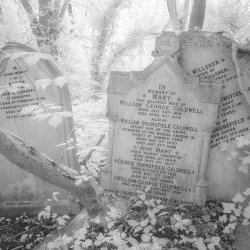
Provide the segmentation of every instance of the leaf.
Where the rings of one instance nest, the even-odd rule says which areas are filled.
[[[135,234],[143,229],[142,228],[141,226],[137,226],[134,230],[134,234]]]
[[[227,225],[223,230],[224,233],[231,233],[231,230],[232,232],[235,228],[237,224],[238,223],[231,223]]]
[[[235,158],[233,159],[237,158],[238,154],[239,156],[239,153],[234,151],[232,152],[231,153],[232,158]]]
[[[58,144],[54,147],[59,147],[66,146],[69,144],[67,143],[60,143],[62,144]]]
[[[233,202],[238,203],[239,202],[240,203],[244,201],[245,200],[245,196],[244,198],[239,192],[238,194],[236,194],[232,200]]]
[[[223,142],[223,143],[220,144],[220,147],[221,151],[227,151],[228,149],[228,143]]]
[[[113,227],[115,223],[114,221],[110,221],[107,226],[108,229],[109,227],[109,229]]]
[[[97,224],[100,224],[101,220],[101,218],[99,214],[98,216],[97,216],[89,221],[93,222]]]
[[[52,116],[51,115],[50,113],[43,113],[45,114],[40,114],[35,116],[33,119],[35,119],[39,121],[45,120],[46,119]]]
[[[250,219],[250,206],[249,206],[245,208],[243,214],[246,219]]]
[[[64,220],[62,217],[60,217],[56,219],[58,224],[58,225],[63,226],[67,225],[66,224],[65,218]]]
[[[134,220],[127,220],[127,223],[132,227],[136,227],[140,224]]]
[[[75,186],[80,186],[82,184],[83,180],[82,178],[79,178],[77,181],[76,179]]]
[[[139,195],[139,197],[143,202],[146,198],[146,195],[147,194],[143,193]]]
[[[51,81],[51,79],[39,79],[41,80],[36,80],[35,83],[36,88],[40,88],[44,90],[46,90],[46,88],[50,85]]]
[[[149,192],[152,186],[149,185],[149,187],[148,185],[145,189],[145,193]]]
[[[107,211],[108,216],[109,216],[114,219],[119,217],[119,210],[116,208],[110,206],[109,209],[108,213]]]
[[[250,162],[250,154],[249,156],[242,158],[242,164],[249,164]]]
[[[158,215],[159,216],[163,216],[168,214],[168,212],[163,212]]]
[[[142,205],[142,201],[140,200],[141,201],[137,201],[134,205],[134,207],[141,206]]]
[[[149,242],[151,240],[151,236],[147,234],[143,234],[141,237],[142,242]]]
[[[240,171],[246,174],[248,174],[248,168],[249,166],[245,164],[241,164],[238,169],[238,171]]]
[[[250,188],[247,188],[243,193],[244,195],[249,196],[250,194]]]
[[[57,196],[61,193],[57,192],[53,192],[52,196],[55,201],[59,201],[58,200]]]
[[[150,219],[144,219],[146,220],[142,220],[140,223],[141,227],[144,227],[148,224],[149,220]]]
[[[220,246],[220,244],[221,238],[219,237],[212,237],[211,240],[214,245],[219,246]]]
[[[51,206],[47,206],[43,209],[46,211],[50,211],[51,210]]]
[[[233,203],[228,203],[222,202],[223,208],[223,212],[226,213],[231,213],[235,208],[235,204]]]
[[[28,237],[28,234],[23,234],[20,239],[21,244],[22,243],[26,241]]]
[[[138,241],[135,239],[131,237],[128,237],[126,240],[133,246],[134,246],[138,245]]]
[[[67,80],[64,76],[60,76],[58,77],[53,80],[56,85],[62,88],[65,84],[66,84]]]
[[[35,54],[31,54],[27,56],[24,56],[22,57],[26,63],[30,66],[36,65],[39,60],[40,60],[40,56],[39,56]]]
[[[28,106],[23,108],[22,107],[21,114],[25,114],[23,115],[28,114],[29,114],[33,112],[37,107],[36,105],[30,105],[32,106]]]
[[[228,220],[226,215],[223,215],[219,217],[219,221],[224,223],[228,222],[226,221]]]
[[[57,128],[63,121],[62,117],[61,117],[57,115],[52,115],[48,122],[49,124],[50,125],[55,128]]]
[[[61,116],[62,117],[66,117],[64,118],[71,117],[73,116],[72,112],[66,111],[61,111],[63,112],[57,112],[56,114]],[[61,107],[60,108],[61,110]]]

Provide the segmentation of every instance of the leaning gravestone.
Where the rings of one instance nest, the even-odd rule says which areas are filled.
[[[206,184],[205,179],[210,133],[215,121],[220,93],[220,86],[212,84],[201,84],[196,78],[188,77],[174,58],[169,55],[179,49],[173,44],[172,51],[166,50],[166,55],[160,56],[142,72],[112,72],[108,90],[108,117],[110,121],[109,156],[107,166],[101,176],[101,183],[105,190],[114,192],[123,197],[129,197],[135,194],[136,190],[142,190],[151,185],[149,197],[172,202],[192,202],[205,203]],[[156,53],[161,53],[165,49],[158,46]]]
[[[63,83],[61,73],[51,60],[45,56],[24,45],[14,43],[10,43],[1,49],[0,58],[0,127],[15,134],[42,153],[46,154],[52,159],[73,168],[77,167],[76,151],[72,150],[65,151],[64,147],[55,147],[59,144],[64,143],[70,138],[74,138],[73,122],[72,117],[67,116],[62,118],[63,111],[71,111],[71,106],[70,97],[67,85]],[[34,207],[36,203],[43,201],[52,196],[52,192],[58,191],[66,197],[69,196],[57,187],[43,181],[31,174],[14,165],[2,156],[0,156],[0,211],[5,212],[4,208],[9,207],[9,208],[23,205],[29,207]],[[35,119],[35,112],[22,112],[30,108],[40,114],[41,120]],[[50,82],[61,78],[61,87]],[[48,86],[45,86],[46,82]]]
[[[237,52],[234,48],[230,39],[220,34],[203,32],[184,32],[180,37],[180,62],[184,70],[190,75],[197,77],[204,82],[208,81],[220,84],[222,88],[222,95],[220,99],[218,115],[215,128],[213,130],[210,143],[210,155],[208,171],[208,199],[215,200],[222,200],[227,201],[232,199],[236,193],[241,192],[250,186],[250,173],[248,173],[248,162],[242,162],[241,158],[247,156],[247,152],[244,151],[239,144],[249,144],[249,139],[243,139],[242,136],[249,135],[250,129],[250,111],[249,102],[246,97],[249,99],[249,93],[250,87],[249,83],[250,73],[250,56],[249,51],[240,49]]]

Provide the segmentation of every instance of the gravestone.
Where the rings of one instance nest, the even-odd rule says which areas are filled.
[[[75,139],[73,123],[72,117],[64,117],[60,123],[60,115],[64,111],[71,111],[71,105],[70,96],[67,84],[60,86],[53,83],[49,84],[46,89],[44,86],[39,87],[39,80],[44,79],[49,83],[51,80],[55,80],[62,76],[61,72],[49,58],[24,45],[14,43],[10,43],[1,49],[0,58],[0,126],[22,138],[26,142],[43,154],[47,155],[53,160],[73,168],[77,168],[77,159],[75,150],[68,150],[67,152],[65,147],[55,147],[59,144],[64,143],[70,138]],[[19,206],[31,207],[32,209],[45,200],[52,197],[52,193],[56,191],[62,194],[59,199],[68,199],[69,195],[64,191],[50,184],[45,182],[16,166],[0,155],[0,213],[5,213],[9,208]],[[33,107],[42,115],[47,116],[47,118],[40,120],[35,118],[34,112],[22,112],[28,107]],[[44,80],[42,80],[40,85],[44,84]],[[60,125],[56,126],[57,121]]]
[[[156,55],[164,53],[164,56],[159,56],[144,70],[140,72],[112,72],[110,79],[108,91],[108,116],[110,123],[109,146],[109,155],[107,165],[101,176],[101,184],[105,190],[117,193],[120,197],[130,197],[135,194],[137,190],[143,190],[150,185],[149,198],[154,198],[169,202],[195,202],[204,204],[207,185],[205,179],[210,133],[215,121],[220,93],[220,88],[219,84],[200,83],[197,78],[191,77],[185,74],[175,58],[171,57],[178,49],[174,42],[171,49],[165,49],[158,40]],[[175,41],[174,33],[169,35],[174,37],[168,41]]]
[[[234,197],[236,193],[241,192],[250,186],[250,173],[248,173],[248,163],[242,165],[241,157],[248,155],[242,149],[238,147],[238,139],[249,134],[250,130],[250,108],[246,96],[249,100],[249,94],[250,86],[249,82],[250,76],[250,51],[243,49],[235,50],[230,39],[221,34],[195,31],[197,32],[184,32],[180,37],[180,63],[185,72],[192,76],[198,77],[203,82],[209,81],[220,84],[222,88],[222,95],[220,99],[218,115],[215,127],[211,135],[208,174],[208,199],[229,201]]]

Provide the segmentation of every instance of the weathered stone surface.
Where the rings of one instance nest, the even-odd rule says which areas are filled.
[[[74,150],[65,151],[65,147],[55,147],[56,145],[66,142],[69,137],[74,139],[73,122],[72,117],[64,117],[62,122],[57,128],[50,126],[48,122],[55,124],[52,119],[57,119],[63,111],[71,111],[71,105],[69,92],[66,84],[62,87],[52,83],[45,89],[36,85],[36,81],[42,79],[47,79],[52,80],[57,78],[62,75],[60,71],[50,59],[28,47],[20,44],[10,43],[5,46],[1,51],[0,56],[0,89],[1,93],[0,100],[0,118],[1,128],[8,130],[17,135],[42,153],[46,154],[53,160],[73,168],[77,168],[77,158]],[[24,201],[29,201],[40,202],[50,197],[55,190],[65,195],[62,190],[39,179],[12,164],[0,155],[0,202],[8,205]],[[41,120],[34,119],[34,113],[22,113],[22,109],[33,105],[41,110],[41,114],[48,114],[48,118]],[[60,109],[54,111],[45,104],[50,103],[59,105]],[[7,90],[5,86],[10,86]],[[56,111],[57,115],[52,113]]]
[[[102,175],[102,184],[106,190],[115,191],[121,196],[128,197],[134,194],[137,189],[143,189],[147,186],[152,186],[149,197],[175,202],[192,202],[198,199],[204,203],[206,185],[205,178],[209,138],[209,134],[217,115],[218,101],[220,94],[220,85],[202,84],[195,78],[188,77],[182,70],[175,59],[168,57],[159,57],[142,72],[112,72],[108,93],[108,115],[110,122],[110,132],[109,155],[107,167]]]
[[[237,227],[236,230],[235,244],[236,250],[249,250],[250,242],[250,225],[247,226],[241,225]]]
[[[216,125],[211,135],[210,148],[210,155],[208,171],[208,181],[209,187],[208,194],[208,198],[212,200],[229,200],[237,193],[245,190],[250,184],[250,174],[244,173],[238,170],[242,163],[240,157],[245,156],[242,149],[237,148],[237,138],[249,134],[250,128],[250,108],[245,96],[249,99],[250,60],[249,51],[234,50],[230,39],[220,34],[200,32],[185,32],[180,37],[180,62],[184,70],[189,74],[197,77],[204,82],[208,81],[220,84],[222,88],[222,95],[220,99],[219,110]]]

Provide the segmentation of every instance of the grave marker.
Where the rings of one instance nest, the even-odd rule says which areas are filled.
[[[244,191],[250,184],[250,175],[248,172],[248,163],[242,165],[240,158],[248,156],[243,151],[237,147],[237,138],[247,135],[250,131],[250,108],[245,96],[249,97],[250,61],[249,50],[243,49],[236,51],[232,50],[232,43],[230,39],[220,34],[219,33],[197,32],[184,32],[180,37],[180,62],[183,68],[188,74],[198,77],[203,82],[207,81],[220,84],[222,88],[222,95],[220,99],[218,115],[215,127],[211,135],[208,174],[208,198],[212,200],[223,200],[227,201],[232,199],[236,193]],[[238,170],[243,169],[243,172]]]
[[[175,59],[169,56],[160,56],[142,72],[112,72],[108,90],[108,117],[110,121],[110,131],[109,156],[107,165],[101,177],[101,184],[108,191],[112,191],[123,197],[130,197],[138,189],[144,190],[146,186],[152,186],[148,197],[175,202],[196,202],[204,205],[207,185],[205,179],[208,150],[209,136],[217,115],[218,101],[220,94],[220,86],[212,84],[202,84],[195,78],[188,77],[183,71]],[[169,50],[162,47],[162,51],[168,55],[176,52],[176,45]],[[160,51],[156,49],[156,54]]]
[[[75,139],[72,117],[59,118],[63,111],[71,111],[70,95],[66,84],[60,87],[58,85],[51,83],[47,87],[43,86],[39,87],[39,80],[44,79],[48,79],[40,81],[41,85],[47,80],[48,84],[51,80],[61,79],[62,74],[52,61],[45,56],[26,46],[15,43],[10,43],[1,49],[0,58],[0,89],[1,93],[0,100],[0,124],[1,128],[8,130],[20,137],[29,144],[40,152],[46,154],[53,160],[73,168],[77,168],[77,160],[75,150],[65,151],[65,147],[56,147],[56,145],[66,142],[70,138]],[[0,205],[15,205],[21,202],[31,206],[38,202],[43,201],[52,196],[52,192],[58,191],[63,194],[64,198],[69,196],[64,191],[50,184],[43,181],[31,174],[10,163],[7,159],[0,155]],[[22,110],[31,106],[37,108],[41,111],[41,115],[47,116],[47,119],[40,120],[34,119],[34,113],[23,113]],[[54,103],[59,107],[53,111]],[[52,107],[48,103],[53,103]],[[57,122],[60,125],[56,126]]]

